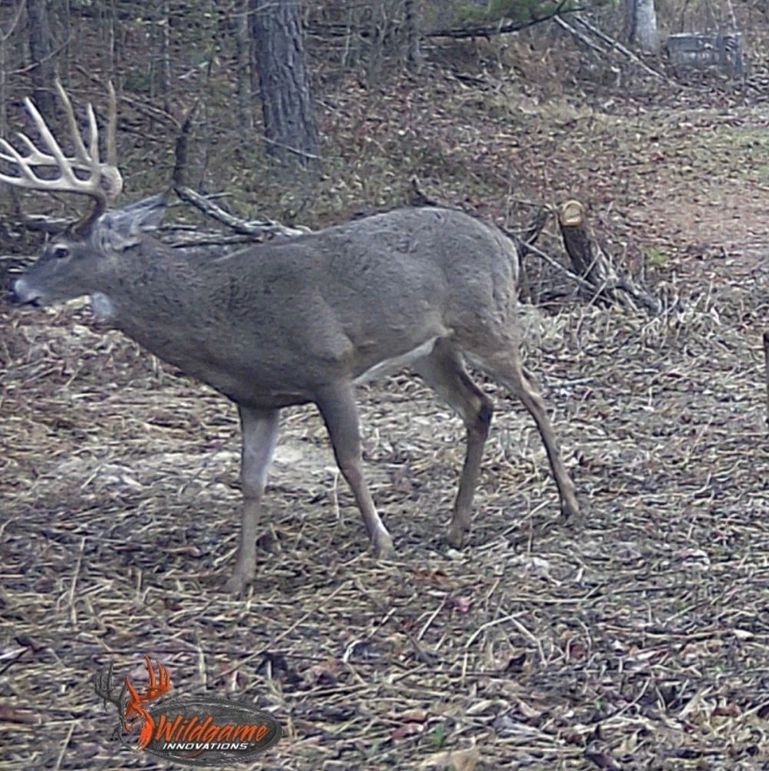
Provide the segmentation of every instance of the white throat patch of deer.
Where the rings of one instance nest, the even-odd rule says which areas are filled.
[[[144,231],[159,223],[166,202],[161,195],[109,212],[106,207],[120,174],[112,161],[100,163],[96,122],[89,108],[89,146],[80,137],[70,102],[64,97],[76,153],[66,158],[31,102],[27,104],[48,151],[41,151],[25,137],[25,156],[2,140],[3,182],[31,189],[68,191],[91,197],[95,209],[64,239],[55,239],[15,286],[16,301],[41,305],[91,294],[96,313],[164,360],[217,389],[238,405],[243,436],[241,478],[244,499],[239,550],[231,587],[239,591],[254,577],[261,501],[277,436],[279,409],[312,401],[324,419],[339,468],[351,487],[375,552],[385,557],[392,549],[392,541],[376,509],[363,475],[354,382],[408,363],[452,408],[466,424],[467,449],[447,538],[460,547],[470,527],[472,502],[492,414],[492,401],[471,381],[464,364],[466,358],[518,397],[532,416],[543,439],[565,516],[579,512],[574,486],[564,466],[543,401],[529,381],[520,361],[516,312],[517,253],[512,242],[497,229],[459,211],[436,207],[399,209],[305,235],[248,247],[219,260],[180,254]],[[58,179],[40,179],[35,167],[57,163]]]

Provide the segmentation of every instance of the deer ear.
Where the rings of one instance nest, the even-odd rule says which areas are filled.
[[[162,220],[167,206],[167,199],[165,194],[159,194],[139,201],[128,206],[106,213],[99,219],[95,229],[94,236],[98,241],[100,247],[106,251],[123,251],[139,243],[144,232],[157,228]]]

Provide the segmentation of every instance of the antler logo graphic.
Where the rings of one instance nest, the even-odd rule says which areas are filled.
[[[118,718],[114,736],[126,745],[183,765],[221,767],[250,760],[279,741],[282,734],[280,724],[271,713],[258,709],[252,704],[204,695],[182,696],[164,698],[172,689],[169,671],[158,661],[146,656],[145,665],[148,679],[145,688],[138,687],[128,677],[124,677],[121,688],[114,685],[112,663],[94,675],[93,681],[96,694],[116,707]]]
[[[143,694],[139,692],[127,676],[117,697],[112,686],[112,665],[94,676],[94,683],[96,694],[117,707],[124,733],[131,734],[139,727],[138,748],[145,749],[151,741],[156,722],[146,707],[151,702],[170,692],[172,688],[170,675],[166,667],[156,661],[154,667],[151,657],[145,656],[145,665],[148,673],[149,683]]]
[[[133,733],[137,725],[141,726],[139,735],[138,746],[142,750],[151,742],[155,721],[146,709],[146,705],[171,691],[171,683],[170,676],[166,667],[156,661],[157,671],[156,675],[150,656],[145,656],[145,663],[149,679],[149,684],[144,694],[139,693],[128,678],[124,681],[130,697],[123,714],[123,726],[127,733]]]

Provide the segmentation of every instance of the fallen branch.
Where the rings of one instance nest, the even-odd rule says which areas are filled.
[[[524,261],[530,252],[534,251],[534,246],[550,216],[551,212],[546,206],[539,206],[534,217],[528,225],[521,231],[514,232],[503,229],[506,234],[517,246],[519,270],[518,291],[521,301],[530,303],[533,299],[527,273],[524,267]]]
[[[510,237],[514,238],[519,248],[520,254],[520,259],[524,258],[536,242],[541,234],[551,215],[551,210],[547,207],[543,205],[538,208],[536,213],[530,222],[523,230],[516,234],[507,233]]]
[[[582,288],[594,292],[595,288],[591,283],[572,271],[548,254],[532,244],[527,247],[529,252],[539,257],[546,262],[552,267],[565,275],[572,281]]]
[[[572,14],[586,9],[584,7],[566,8],[567,0],[562,0],[554,10],[540,17],[536,16],[524,21],[509,21],[505,23],[503,19],[495,23],[482,24],[474,27],[452,28],[446,28],[423,33],[424,38],[447,37],[457,39],[462,39],[478,37],[484,37],[488,38],[497,35],[506,34],[520,31],[552,19],[557,19],[566,14]]]
[[[205,196],[188,187],[175,187],[174,189],[179,198],[193,206],[206,215],[225,225],[237,233],[256,237],[266,235],[280,235],[286,237],[294,237],[311,232],[309,228],[292,228],[269,219],[261,220],[246,220],[236,217],[215,204]]]
[[[479,22],[471,26],[455,27],[449,27],[423,32],[421,36],[425,38],[435,38],[446,37],[456,39],[464,39],[478,37],[488,38],[493,36],[517,32],[550,20],[554,17],[586,10],[585,7],[566,8],[568,0],[562,0],[556,8],[542,16],[533,16],[526,20],[507,20],[503,18],[497,21]],[[345,23],[327,23],[311,22],[307,27],[307,33],[320,38],[349,38],[353,33],[364,40],[369,39],[372,34],[371,24],[352,25]]]
[[[560,14],[553,19],[556,23],[587,46],[603,55],[612,50],[616,50],[644,71],[656,78],[663,80],[668,80],[664,75],[649,66],[627,47],[578,15],[574,15],[573,22],[580,26],[609,47],[605,51],[591,41],[582,33],[564,20]]]
[[[176,140],[175,149],[175,161],[171,186],[180,199],[196,208],[205,215],[219,222],[239,234],[254,237],[262,237],[266,235],[278,235],[286,237],[293,237],[309,232],[309,228],[292,228],[271,220],[248,221],[237,217],[216,204],[211,199],[185,184],[189,139],[197,106],[197,102],[187,113]]]
[[[560,27],[568,32],[587,47],[599,54],[599,55],[604,56],[608,53],[608,51],[590,40],[587,36],[576,29],[560,18],[556,18],[555,21]]]

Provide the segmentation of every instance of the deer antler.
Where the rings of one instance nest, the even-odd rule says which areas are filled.
[[[94,200],[94,205],[75,226],[77,231],[85,233],[96,220],[106,211],[108,204],[118,196],[122,189],[123,181],[117,166],[116,139],[117,107],[114,86],[109,84],[110,99],[106,142],[107,150],[107,162],[100,161],[98,129],[95,113],[91,104],[87,106],[88,128],[88,148],[78,127],[72,103],[58,79],[55,86],[63,105],[75,151],[74,157],[67,157],[38,110],[29,98],[24,99],[26,108],[36,126],[46,150],[40,149],[24,132],[16,134],[27,152],[24,156],[4,138],[0,138],[0,161],[13,165],[18,171],[18,175],[0,174],[0,180],[12,186],[35,190],[64,192],[85,195]],[[41,177],[36,170],[41,167],[56,168],[58,176],[51,178]]]

